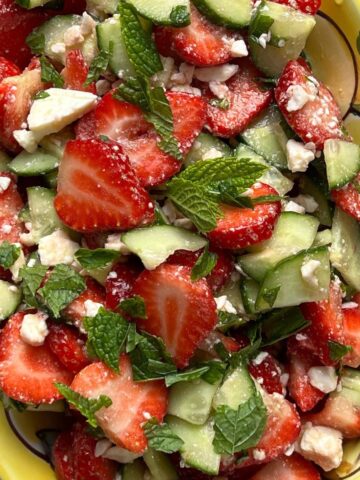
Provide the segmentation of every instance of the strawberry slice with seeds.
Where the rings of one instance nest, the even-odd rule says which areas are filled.
[[[239,35],[223,27],[217,26],[213,24],[203,16],[199,12],[194,6],[191,6],[191,24],[185,28],[159,27],[155,27],[155,39],[159,52],[165,56],[177,56],[186,62],[198,66],[212,66],[226,63],[232,59],[231,48],[231,44],[237,39],[239,39]]]
[[[0,192],[0,242],[7,241],[10,243],[18,243],[20,240],[20,236],[23,231],[23,226],[21,221],[19,220],[18,215],[23,206],[23,202],[17,189],[17,186],[12,175],[1,171],[0,178],[5,178],[10,180],[9,186],[1,191]]]
[[[250,374],[254,377],[257,381],[269,394],[276,393],[283,394],[283,387],[281,381],[281,373],[282,373],[277,361],[268,352],[264,352],[259,354],[259,356],[250,361],[248,366]]]
[[[74,140],[67,143],[59,170],[57,194],[54,202],[57,213],[63,222],[75,230],[86,232],[93,232],[111,230],[124,230],[152,222],[154,215],[154,206],[148,194],[139,183],[126,155],[122,151],[121,147],[113,143],[106,143],[96,139],[90,140]]]
[[[91,93],[96,94],[96,88],[94,83],[92,83],[88,86],[84,86],[89,71],[89,67],[88,67],[81,51],[82,50],[73,50],[67,53],[66,58],[65,67],[62,72],[62,75],[64,79],[66,88],[76,90],[82,91],[86,91]]]
[[[306,14],[315,15],[320,8],[321,4],[321,0],[274,0],[276,4],[277,3],[283,4],[289,6],[298,10]]]
[[[238,72],[225,83],[228,89],[226,97],[229,103],[229,108],[225,109],[210,104],[210,102],[216,98],[207,85],[203,87],[203,96],[208,100],[207,115],[207,125],[214,135],[227,138],[235,136],[242,132],[260,112],[266,108],[270,103],[273,97],[272,92],[264,89],[260,82],[255,78],[262,76],[256,68],[249,60],[245,59],[238,62],[240,68]]]
[[[286,66],[281,76],[275,89],[275,97],[281,111],[288,123],[298,136],[306,143],[313,142],[317,150],[322,150],[327,139],[337,138],[344,139],[345,136],[342,130],[342,118],[340,110],[332,94],[324,84],[314,79],[310,70],[303,61],[290,61]],[[314,98],[307,101],[303,107],[298,109],[293,104],[290,108],[289,103],[292,97],[293,88],[300,88],[309,94],[310,91]]]
[[[11,61],[4,57],[0,56],[0,82],[4,79],[8,77],[20,75],[21,74],[21,70]]]
[[[202,279],[192,283],[191,276],[191,267],[163,264],[154,270],[143,272],[135,282],[133,292],[143,297],[146,305],[147,319],[143,320],[137,319],[138,327],[153,335],[161,337],[177,365],[181,368],[187,366],[197,346],[206,338],[217,324],[216,303],[206,280]]]
[[[360,294],[357,294],[352,301],[359,304],[357,307],[343,309],[344,342],[347,345],[352,347],[352,351],[349,352],[342,360],[344,365],[350,366],[357,369],[360,365]]]
[[[281,203],[279,201],[256,204],[253,209],[247,208],[242,208],[225,204],[221,205],[221,209],[223,216],[218,219],[216,228],[208,233],[208,237],[213,244],[220,248],[237,250],[258,243],[271,237],[276,221],[281,211]],[[277,195],[276,190],[269,186],[261,183],[257,183],[250,189],[252,190],[250,198],[254,199],[265,196],[272,195]]]
[[[360,174],[358,174],[356,178],[351,182],[346,185],[340,189],[335,189],[331,191],[331,198],[339,208],[360,222],[360,193],[357,187],[360,183]]]
[[[118,263],[113,267],[106,280],[105,286],[106,294],[106,308],[112,310],[116,310],[121,301],[131,296],[134,283],[137,278],[143,269],[140,265],[133,262],[129,263]]]
[[[119,446],[136,453],[141,453],[147,448],[147,441],[142,426],[149,418],[154,417],[161,423],[166,413],[167,405],[167,391],[163,381],[133,382],[131,364],[127,356],[122,354],[119,362],[120,374],[116,374],[100,362],[89,365],[78,374],[71,385],[71,388],[88,398],[96,398],[103,394],[111,398],[113,404],[109,407],[101,409],[95,414],[99,425],[109,439]]]
[[[78,127],[78,134],[87,135],[92,126],[93,118],[95,118],[95,129],[96,135],[104,135],[121,144],[142,184],[146,187],[154,186],[162,183],[178,172],[181,167],[181,162],[161,150],[158,146],[158,136],[152,125],[145,120],[143,113],[137,106],[115,99],[110,91],[103,98],[97,107],[93,117],[88,117],[87,122],[82,124]],[[206,116],[206,103],[200,98],[184,93],[171,92],[166,95],[173,113],[174,125],[174,136],[178,140],[180,150],[184,155],[189,151],[195,139],[199,134],[205,124]]]
[[[10,318],[0,333],[0,388],[11,398],[18,401],[35,404],[46,403],[50,403],[61,398],[60,394],[54,385],[54,381],[69,385],[73,379],[73,375],[60,363],[56,357],[46,345],[35,347],[28,345],[21,339],[20,334],[21,325],[26,312],[19,312]]]
[[[285,456],[268,464],[252,477],[250,480],[321,480],[320,474],[313,464],[297,454],[294,454],[289,457]]]

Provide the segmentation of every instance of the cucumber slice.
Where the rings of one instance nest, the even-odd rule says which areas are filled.
[[[292,212],[284,212],[281,215],[275,227],[272,237],[256,247],[256,253],[251,253],[238,257],[238,263],[246,274],[258,282],[262,281],[269,270],[273,268],[280,261],[303,250],[310,248],[314,241],[319,226],[319,222],[315,217],[308,215],[303,215]]]
[[[11,286],[12,287],[11,283],[1,280],[0,281],[0,320],[3,320],[7,318],[15,312],[21,301],[22,293],[20,288],[18,286],[16,291],[9,290]]]
[[[319,206],[319,208],[315,211],[313,215],[319,219],[321,225],[331,227],[332,223],[332,212],[329,203],[325,194],[321,187],[321,183],[317,182],[305,175],[302,175],[299,179],[298,187],[299,186],[300,193],[307,194],[313,197]]]
[[[0,150],[0,172],[3,172],[8,171],[8,165],[10,161],[10,159],[6,153]]]
[[[9,170],[20,176],[31,176],[42,175],[49,172],[54,171],[58,167],[59,163],[58,158],[51,155],[40,149],[33,153],[29,153],[24,151],[17,156],[10,162],[9,166]]]
[[[219,384],[210,384],[201,379],[197,380],[177,383],[170,388],[168,413],[196,425],[203,425],[208,419],[210,414],[212,402]]]
[[[293,187],[294,183],[280,172],[277,168],[273,166],[268,164],[263,158],[263,157],[257,154],[249,147],[243,144],[239,144],[236,150],[236,154],[238,158],[249,158],[257,162],[268,166],[268,170],[263,174],[259,181],[269,185],[273,187],[277,191],[279,195],[284,195],[290,191]]]
[[[167,258],[177,250],[181,250],[196,251],[206,246],[207,242],[204,238],[187,230],[169,225],[162,225],[141,229],[136,229],[122,235],[122,240],[129,250],[140,257],[145,267],[149,270],[155,269],[159,265],[164,262]]]
[[[214,448],[212,443],[215,435],[211,422],[209,422],[201,426],[191,424],[173,416],[168,416],[167,420],[171,428],[184,442],[180,450],[182,458],[187,465],[197,469],[209,475],[217,475],[219,471],[221,456],[215,452]]]
[[[337,139],[330,139],[325,141],[324,148],[324,155],[325,159],[327,176],[330,189],[342,187],[351,181],[358,173],[360,169],[360,147],[354,143],[344,141]]]
[[[303,13],[288,6],[268,1],[264,1],[259,6],[256,13],[253,17],[250,26],[249,45],[253,61],[260,70],[270,77],[276,77],[280,75],[288,61],[297,59],[304,48],[308,37],[315,26],[316,22],[314,17]],[[258,39],[262,33],[268,33],[269,30],[271,34],[271,44],[267,44],[265,49],[260,45]]]
[[[241,136],[245,143],[272,165],[281,169],[286,169],[287,165],[286,146],[288,138],[281,124],[282,118],[279,112],[276,108],[270,108],[259,118],[248,127],[241,135]]]
[[[250,399],[255,394],[256,390],[254,382],[250,376],[246,367],[243,365],[234,370],[228,375],[216,394],[213,401],[213,408],[215,409],[222,405],[226,405],[235,410],[237,410],[240,405]]]
[[[67,142],[75,138],[73,131],[71,127],[65,127],[64,129],[57,133],[52,134],[45,137],[41,140],[39,144],[45,151],[61,160],[63,156],[64,150]]]
[[[239,280],[237,281],[231,281],[223,288],[219,294],[219,296],[221,296],[226,295],[229,301],[239,313],[244,312],[244,307],[241,294],[240,287],[240,282]]]
[[[360,227],[357,221],[348,215],[340,209],[336,209],[334,216],[332,230],[332,244],[330,250],[330,259],[332,264],[341,274],[347,283],[357,291],[360,291]]]
[[[316,235],[312,246],[315,247],[329,245],[332,243],[332,234],[330,229],[327,229],[317,233]]]
[[[241,280],[240,289],[245,310],[247,314],[255,314],[256,310],[255,305],[259,290],[259,284],[254,280],[249,278],[245,278]]]
[[[110,52],[109,65],[112,71],[121,78],[128,78],[136,75],[134,68],[127,54],[126,48],[122,38],[120,16],[117,14],[111,18],[107,19],[96,27],[97,36],[99,47],[102,50]],[[112,45],[110,50],[110,41]]]
[[[144,454],[143,458],[151,474],[153,479],[160,480],[177,480],[178,478],[177,472],[169,459],[165,454],[154,450],[152,448],[148,448]]]
[[[251,0],[238,0],[235,2],[232,0],[222,0],[220,3],[219,0],[193,0],[194,5],[206,16],[214,23],[232,28],[237,28],[249,25],[252,13],[253,5]]]
[[[184,162],[186,166],[188,166],[193,163],[206,159],[213,158],[218,158],[224,156],[230,156],[232,151],[230,147],[226,143],[222,141],[218,138],[206,133],[200,133],[189,152],[186,156]]]
[[[320,301],[327,298],[330,281],[330,273],[329,252],[327,247],[317,247],[299,253],[293,256],[281,261],[271,270],[267,274],[264,279],[259,291],[256,303],[256,309],[260,311],[271,308],[276,308],[296,306],[306,302],[313,302]],[[319,266],[314,273],[314,282],[317,282],[317,286],[304,279],[301,273],[301,267],[312,260],[320,262]]]
[[[122,474],[121,478],[123,479],[121,480],[144,480],[145,476],[146,473],[150,474],[147,470],[147,469],[142,460],[138,459],[137,459],[132,463],[130,463],[123,466]]]
[[[189,0],[128,0],[128,3],[134,6],[138,13],[156,24],[165,25],[172,25],[178,27],[187,26],[190,22],[190,4]]]

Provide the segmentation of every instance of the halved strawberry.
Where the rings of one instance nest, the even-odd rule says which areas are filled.
[[[106,143],[96,139],[90,140],[74,140],[67,143],[59,170],[57,194],[54,202],[57,213],[63,222],[75,230],[86,232],[93,232],[111,230],[124,230],[151,222],[154,215],[154,206],[149,196],[139,183],[126,155],[124,155],[120,146],[113,143]]]
[[[357,369],[360,365],[360,306],[358,303],[358,307],[353,308],[349,309],[343,309],[344,342],[347,345],[352,347],[352,351],[347,354],[342,360],[344,365],[350,366]],[[359,295],[354,298],[354,301],[360,300]]]
[[[167,391],[163,381],[133,382],[131,364],[127,356],[123,354],[119,360],[120,374],[116,374],[100,362],[89,365],[76,376],[70,387],[86,397],[96,398],[100,395],[108,395],[112,401],[111,407],[100,409],[96,414],[97,421],[107,437],[116,444],[133,452],[140,453],[146,449],[147,441],[142,427],[148,418],[154,417],[161,423],[166,413],[167,405]]]
[[[306,14],[315,15],[320,8],[321,4],[321,0],[273,0],[277,3],[279,3],[287,5],[300,11]]]
[[[280,367],[274,357],[265,351],[264,354],[267,353],[267,355],[259,354],[261,355],[260,360],[258,356],[249,362],[248,368],[250,373],[265,390],[268,394],[276,393],[283,394],[283,387],[281,381],[281,371]]]
[[[117,470],[117,464],[109,459],[95,456],[95,450],[97,439],[93,436],[87,433],[87,427],[85,424],[78,422],[71,427],[71,429],[65,430],[58,436],[54,444],[52,452],[52,458],[55,470],[58,480],[82,480],[86,478],[88,480],[114,480]]]
[[[85,91],[96,94],[96,88],[94,83],[92,83],[88,86],[83,86],[86,81],[89,70],[81,50],[73,50],[67,53],[65,67],[62,72],[62,75],[64,79],[66,88],[76,90]]]
[[[349,183],[340,189],[335,189],[331,191],[331,198],[339,208],[360,222],[360,193],[354,184],[360,184],[360,174],[358,174],[354,181]]]
[[[143,269],[139,264],[127,262],[128,263],[118,263],[113,267],[106,280],[105,286],[106,294],[106,308],[112,310],[116,310],[120,302],[131,295],[134,283],[137,278]]]
[[[293,111],[288,111],[288,103],[291,97],[291,93],[288,89],[293,86],[298,86],[303,87],[307,92],[310,84],[314,85],[314,81],[310,79],[312,72],[303,61],[290,61],[286,66],[281,76],[275,89],[275,98],[282,113],[289,124],[295,132],[305,143],[312,142],[319,151],[323,149],[325,140],[333,138],[344,138],[344,134],[342,130],[342,118],[340,110],[333,96],[326,86],[320,82],[315,82],[318,91],[315,99],[307,102],[301,109]]]
[[[250,246],[265,240],[271,237],[276,221],[281,211],[281,203],[279,201],[256,204],[253,209],[247,208],[243,208],[222,204],[221,209],[223,216],[218,219],[216,228],[208,233],[208,237],[213,244],[220,248],[236,250]],[[265,196],[272,195],[277,195],[276,190],[269,186],[261,183],[257,183],[251,188],[252,192],[250,198],[254,199]]]
[[[239,38],[238,34],[223,27],[217,26],[212,23],[199,13],[199,12],[193,5],[191,8],[191,24],[185,28],[159,27],[155,27],[155,39],[159,52],[165,56],[177,56],[188,63],[199,66],[206,66],[219,65],[230,61],[232,57],[231,52],[231,45],[233,41]]]
[[[77,373],[90,363],[90,360],[86,353],[84,340],[77,329],[68,325],[62,324],[51,324],[49,327],[49,333],[46,338],[45,343],[66,369],[75,374]]]
[[[313,464],[297,454],[294,454],[289,457],[285,456],[268,464],[252,477],[251,480],[321,480],[320,474]]]
[[[21,221],[19,220],[18,215],[23,206],[23,202],[17,190],[17,186],[12,175],[3,171],[0,175],[0,177],[9,178],[10,182],[8,188],[0,192],[0,242],[7,241],[10,243],[16,243],[20,241],[20,235],[23,231],[23,226]]]
[[[20,75],[21,74],[21,70],[11,61],[4,57],[0,56],[0,82],[4,79],[8,77]]]
[[[164,152],[157,146],[158,136],[152,125],[146,121],[142,112],[137,106],[115,99],[110,91],[102,99],[95,111],[95,134],[100,135],[105,135],[115,141],[119,142],[128,156],[137,175],[143,185],[147,187],[161,184],[179,171],[182,163]],[[185,154],[189,151],[193,143],[205,124],[206,116],[206,104],[201,98],[184,93],[171,92],[166,94],[174,117],[174,136],[178,140],[180,151]],[[80,134],[87,135],[92,125],[93,116],[87,118],[87,123],[79,126]]]
[[[60,382],[69,385],[73,379],[73,375],[68,371],[65,368],[46,345],[34,347],[27,344],[20,338],[20,329],[26,312],[19,312],[11,317],[0,332],[0,388],[10,397],[18,401],[37,404],[44,403],[50,403],[61,398],[61,395],[55,387],[53,382]]]
[[[20,75],[6,78],[0,83],[0,141],[3,146],[10,151],[16,152],[21,149],[13,136],[13,132],[22,128],[24,123],[26,124],[27,117],[29,113],[33,97],[36,93],[44,88],[44,84],[41,81],[41,72],[39,68],[27,69]]]
[[[255,78],[262,76],[256,68],[249,60],[245,59],[238,62],[240,67],[239,71],[225,83],[229,90],[226,97],[229,102],[229,109],[224,109],[211,105],[209,101],[216,98],[207,85],[203,87],[203,95],[208,100],[207,115],[207,124],[212,133],[218,136],[227,138],[235,136],[242,132],[259,113],[269,105],[273,97],[272,91],[264,89],[260,82]]]
[[[140,328],[153,335],[160,336],[163,340],[168,350],[174,359],[175,363],[181,368],[187,366],[196,348],[209,334],[217,323],[216,304],[206,280],[202,279],[192,283],[190,267],[162,264],[155,270],[143,272],[135,282],[133,292],[143,297],[145,301],[147,316],[145,320],[138,319],[137,323]]]

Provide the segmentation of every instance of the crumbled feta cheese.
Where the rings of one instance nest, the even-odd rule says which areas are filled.
[[[22,244],[29,247],[35,245],[36,243],[33,236],[32,231],[32,224],[31,222],[27,222],[26,221],[25,226],[28,231],[27,233],[21,233],[19,237]]]
[[[305,209],[303,206],[296,202],[292,200],[291,200],[287,202],[284,209],[285,212],[293,212],[301,214],[305,214]]]
[[[260,352],[252,361],[252,363],[256,365],[260,365],[268,356],[269,355],[268,352]]]
[[[47,327],[46,320],[48,316],[41,312],[38,312],[34,314],[26,314],[23,319],[20,330],[20,336],[23,341],[28,344],[35,347],[43,345],[45,339],[49,332]]]
[[[220,83],[225,82],[238,72],[240,66],[233,64],[227,64],[215,67],[201,68],[195,69],[194,73],[194,77],[199,80],[205,82],[216,82]]]
[[[259,43],[261,47],[265,49],[267,45],[267,43],[269,43],[271,39],[271,33],[269,30],[269,32],[261,34],[258,38],[258,43]]]
[[[179,85],[171,88],[171,91],[178,92],[188,93],[188,94],[200,97],[202,96],[201,90],[197,88],[186,85]]]
[[[315,156],[313,152],[306,148],[304,144],[291,139],[286,143],[287,159],[288,167],[291,172],[304,172],[307,170],[309,163],[315,159]]]
[[[305,282],[314,287],[317,287],[319,283],[318,279],[315,275],[316,270],[321,266],[321,262],[317,260],[312,259],[302,264],[301,269],[301,275]]]
[[[81,31],[81,26],[79,25],[74,25],[70,27],[64,32],[64,43],[66,47],[72,47],[80,44],[84,41],[84,37]]]
[[[135,459],[140,457],[142,454],[130,452],[130,451],[117,446],[114,446],[110,448],[101,456],[104,458],[110,459],[122,464],[132,463]]]
[[[304,194],[301,194],[296,197],[292,200],[304,208],[307,213],[314,213],[319,207],[319,205],[312,196]]]
[[[209,84],[210,91],[214,94],[217,98],[222,99],[226,98],[229,92],[229,89],[226,83],[211,81]]]
[[[0,176],[0,193],[2,193],[6,191],[10,185],[11,181],[12,180],[8,177],[4,176]]]
[[[88,317],[95,317],[97,314],[100,308],[103,308],[104,306],[103,304],[96,302],[91,301],[93,300],[87,300],[84,302],[85,312],[85,316]]]
[[[11,232],[12,228],[13,227],[9,224],[3,224],[1,227],[1,231],[6,234],[9,234]]]
[[[27,130],[16,130],[12,133],[15,139],[21,147],[30,153],[34,153],[36,150],[38,146],[38,139],[36,135],[32,132]]]
[[[19,256],[12,266],[9,269],[12,275],[12,280],[16,283],[20,282],[22,278],[21,279],[20,272],[21,268],[23,268],[26,264],[26,262],[24,254],[22,249],[20,249],[20,253]],[[15,244],[19,246],[21,245],[17,244]]]
[[[60,42],[53,44],[50,48],[51,51],[56,54],[64,54],[66,50],[66,47],[64,43],[63,42]]]
[[[103,439],[98,440],[95,447],[95,457],[97,457],[97,458],[103,455],[112,445],[112,444],[107,438],[103,438]]]
[[[109,235],[106,240],[104,247],[106,249],[114,250],[119,252],[124,255],[127,255],[131,253],[129,249],[127,247],[121,240],[121,234],[119,233],[115,233]]]
[[[171,75],[170,79],[174,84],[191,86],[195,69],[195,66],[190,65],[186,63],[181,63],[180,67],[179,68],[179,72],[175,72]]]
[[[96,27],[96,23],[92,17],[85,11],[82,16],[82,20],[80,26],[80,32],[83,36],[87,36],[93,33]]]
[[[215,148],[216,147],[212,147],[202,155],[202,160],[208,160],[215,159],[223,157],[223,153]]]
[[[222,295],[224,296],[216,297],[215,296],[215,300],[217,308],[220,311],[224,311],[224,312],[236,314],[238,312],[237,311],[230,301],[228,299],[226,295]]]
[[[28,121],[29,128],[36,136],[38,141],[45,136],[58,132],[93,109],[97,101],[97,96],[92,93],[68,89],[51,88],[46,90],[48,97],[34,101],[30,110]]]
[[[235,58],[239,58],[248,56],[248,50],[245,41],[241,39],[242,40],[236,40],[232,43],[230,51],[231,55]]]
[[[175,220],[173,223],[174,226],[190,230],[193,228],[194,224],[187,218],[177,218],[179,219],[175,219]]]
[[[27,264],[27,266],[31,268],[35,266],[36,262],[37,261],[33,258],[29,260]]]
[[[305,86],[299,85],[297,84],[289,86],[286,93],[287,94],[288,102],[286,108],[288,112],[292,112],[300,110],[310,101],[313,101],[316,97],[318,93],[318,89],[316,85],[312,82],[307,81]]]
[[[161,61],[163,66],[163,70],[161,71],[156,73],[152,78],[152,82],[165,88],[168,88],[170,83],[170,79],[175,71],[176,71],[175,62],[173,58],[171,57],[166,57],[160,56]]]
[[[266,458],[266,454],[264,450],[260,449],[254,449],[252,453],[253,453],[253,458],[258,461],[261,461],[265,459]]]
[[[351,309],[358,308],[358,303],[354,302],[346,302],[342,304],[342,309]]]
[[[300,452],[305,458],[314,462],[320,466],[326,472],[338,467],[341,463],[343,455],[342,442],[342,433],[332,428],[321,426],[313,426],[309,422],[305,427],[299,445]]]
[[[334,367],[324,366],[320,366],[318,367],[311,367],[308,372],[308,376],[310,380],[311,385],[323,392],[327,394],[335,390],[337,386],[338,378]]]
[[[50,234],[40,239],[38,246],[38,251],[40,259],[42,265],[50,266],[54,266],[58,264],[64,264],[71,265],[74,260],[74,253],[80,248],[79,244],[71,240],[67,234],[62,230],[57,230]]]

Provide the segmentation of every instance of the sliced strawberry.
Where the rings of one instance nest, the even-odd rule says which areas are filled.
[[[21,70],[11,61],[4,57],[0,57],[0,82],[4,79],[8,77],[20,75],[21,74]]]
[[[57,194],[54,202],[57,213],[63,222],[75,230],[87,232],[93,232],[111,230],[124,230],[151,222],[154,216],[154,206],[148,194],[141,186],[127,158],[123,153],[121,147],[112,143],[107,143],[94,139],[92,140],[79,140],[69,141],[66,146],[59,170]]]
[[[91,362],[86,353],[85,346],[85,342],[81,337],[77,329],[64,324],[53,324],[49,326],[49,333],[46,338],[45,343],[57,358],[70,372],[76,374]]]
[[[128,262],[129,263],[119,263],[114,266],[108,276],[105,283],[106,297],[106,308],[112,310],[116,310],[120,302],[132,295],[132,290],[136,279],[143,269],[137,264]]]
[[[360,307],[358,303],[358,307],[349,309],[343,309],[344,342],[347,345],[352,347],[352,351],[347,354],[342,360],[344,365],[350,366],[357,369],[360,365]],[[356,296],[354,300],[357,298]]]
[[[248,366],[250,374],[254,377],[257,381],[269,394],[276,393],[283,394],[283,387],[281,381],[281,370],[277,362],[273,356],[266,352],[264,354],[260,353],[261,357],[257,357],[250,361]],[[263,355],[268,354],[265,356]]]
[[[360,182],[360,174],[358,174],[354,181],[349,183],[340,189],[335,189],[331,191],[331,198],[339,208],[360,222],[360,193],[354,184]]]
[[[66,56],[66,61],[64,70],[62,71],[62,75],[64,79],[66,88],[76,90],[85,91],[96,94],[96,88],[94,83],[92,83],[88,86],[83,86],[86,81],[89,70],[89,68],[86,63],[81,50],[73,50],[68,52]]]
[[[233,338],[225,335],[219,331],[213,330],[198,346],[199,350],[208,353],[211,357],[220,358],[214,346],[222,342],[223,345],[229,353],[233,353],[238,351],[242,348],[240,344]]]
[[[199,13],[199,12],[193,5],[191,8],[191,24],[185,28],[159,27],[155,27],[155,40],[159,51],[162,55],[169,56],[177,56],[188,63],[199,66],[206,66],[219,65],[230,61],[232,57],[231,52],[231,45],[233,41],[239,38],[239,35],[223,27],[217,26],[212,23]]]
[[[219,218],[215,229],[208,233],[208,237],[213,244],[220,248],[237,250],[258,243],[271,237],[276,221],[281,211],[281,205],[280,201],[256,204],[253,209],[226,205],[221,206],[223,216]],[[258,183],[252,187],[252,194],[249,196],[254,199],[260,197],[278,194],[272,187],[264,184]]]
[[[306,14],[315,15],[320,8],[321,4],[321,0],[273,0],[277,3],[284,4],[296,9]]]
[[[142,426],[148,417],[155,417],[161,423],[166,413],[167,405],[167,391],[162,381],[152,381],[140,383],[132,381],[132,371],[130,361],[124,353],[120,359],[120,374],[116,374],[100,362],[89,365],[76,376],[71,386],[74,390],[87,397],[96,398],[100,395],[108,395],[112,401],[112,405],[97,412],[96,417],[99,424],[108,438],[118,445],[133,452],[140,453],[146,449],[147,441]]]
[[[251,480],[321,480],[320,474],[313,464],[297,454],[294,454],[289,457],[285,456],[268,464],[252,477]]]
[[[13,136],[13,132],[22,128],[24,123],[26,124],[26,120],[29,113],[33,97],[36,93],[44,88],[44,84],[41,81],[41,72],[39,68],[25,70],[21,75],[5,78],[0,84],[0,140],[3,146],[10,151],[17,152],[20,148]]]
[[[281,111],[288,123],[298,136],[306,143],[313,142],[318,150],[323,150],[325,140],[333,138],[344,138],[344,134],[342,130],[342,118],[340,110],[336,102],[331,93],[326,86],[319,81],[317,86],[318,92],[314,100],[309,100],[301,109],[294,111],[288,111],[288,103],[291,96],[287,90],[292,86],[302,86],[307,92],[309,88],[309,78],[312,74],[310,70],[303,62],[297,61],[290,61],[286,66],[281,76],[275,89],[275,97]]]
[[[19,220],[18,215],[23,206],[23,202],[17,190],[17,187],[14,178],[11,174],[5,172],[1,173],[0,177],[10,178],[11,182],[5,191],[0,192],[0,242],[7,241],[10,243],[18,243],[20,240],[20,235],[23,231],[23,226],[21,221]]]
[[[37,404],[44,403],[50,403],[61,398],[60,394],[54,386],[54,382],[59,382],[67,384],[71,383],[73,376],[57,359],[46,345],[34,347],[27,344],[20,338],[20,330],[23,318],[27,312],[21,312],[12,316],[0,333],[0,388],[10,397],[18,401]]]
[[[163,264],[154,270],[143,272],[136,281],[134,287],[134,293],[143,297],[146,305],[147,319],[137,321],[138,326],[142,329],[153,335],[159,336],[163,339],[168,350],[179,367],[186,367],[196,348],[208,335],[217,323],[216,305],[213,296],[206,280],[202,279],[195,282],[191,281],[191,267]]]
[[[263,88],[260,82],[255,78],[261,76],[260,72],[257,70],[249,60],[245,59],[238,62],[240,67],[239,71],[225,83],[229,90],[226,97],[229,102],[229,109],[224,109],[211,105],[210,101],[216,98],[207,85],[203,89],[204,97],[208,100],[207,115],[207,125],[214,135],[227,138],[235,136],[242,132],[259,113],[269,105],[273,97],[272,92]]]
[[[146,121],[142,112],[137,106],[115,99],[110,91],[102,99],[95,111],[95,134],[100,135],[105,135],[115,141],[119,142],[128,156],[142,184],[147,187],[161,184],[179,171],[182,163],[164,152],[157,146],[158,136],[152,125]],[[181,152],[185,154],[189,151],[193,143],[205,124],[206,116],[206,104],[201,98],[184,93],[169,92],[167,96],[174,117],[174,136],[178,141]],[[93,117],[88,117],[87,122],[78,127],[78,132],[83,135],[88,135],[92,125]]]
[[[305,303],[300,307],[304,317],[312,324],[303,332],[305,336],[304,343],[304,348],[313,350],[316,349],[316,353],[322,362],[326,365],[332,365],[335,363],[330,359],[329,341],[334,341],[343,344],[344,338],[342,300],[342,292],[340,287],[336,282],[332,282],[330,286],[329,295],[328,299],[318,302]]]
[[[88,480],[114,480],[117,470],[117,463],[100,456],[95,457],[96,438],[87,433],[87,426],[82,423],[76,423],[71,428],[60,433],[55,442],[52,453],[53,461],[55,470],[58,480],[82,480],[86,478]]]
[[[82,117],[75,125],[75,129],[76,138],[84,140],[91,139],[97,136],[96,131],[96,124],[95,111],[93,110],[87,114]]]

